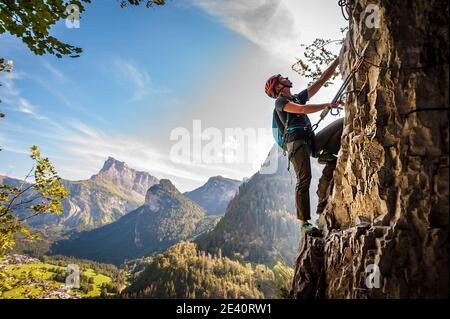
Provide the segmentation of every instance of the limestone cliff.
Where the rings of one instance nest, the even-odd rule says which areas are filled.
[[[323,213],[326,220],[322,237],[313,238],[307,235],[301,242],[292,289],[292,296],[296,298],[417,298],[448,297],[448,185],[449,181],[448,132],[448,1],[407,1],[349,0],[350,27],[340,56],[342,73],[345,77],[350,71],[359,54],[364,54],[365,61],[347,90],[356,91],[347,95],[345,124],[340,155],[333,178],[334,185]]]
[[[233,199],[237,192],[241,183],[241,181],[231,179],[220,176],[214,176],[209,178],[205,184],[198,188],[188,192],[183,193],[183,195],[195,202],[203,208],[204,208],[208,215],[224,215],[229,202]]]
[[[90,180],[107,187],[119,194],[123,194],[124,197],[131,198],[136,202],[141,203],[143,202],[147,191],[151,186],[158,183],[158,179],[146,172],[138,171],[127,166],[126,162],[119,161],[109,156],[107,160],[104,164],[103,167],[98,174],[93,175]]]

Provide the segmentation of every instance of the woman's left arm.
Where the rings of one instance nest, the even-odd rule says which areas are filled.
[[[319,79],[315,82],[309,87],[307,89],[309,99],[310,98],[318,92],[318,91],[323,85],[325,83],[330,79],[339,63],[339,58],[337,58],[322,74]]]

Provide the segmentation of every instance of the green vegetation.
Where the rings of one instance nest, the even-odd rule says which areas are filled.
[[[52,54],[59,58],[65,56],[69,56],[73,58],[79,57],[82,52],[81,48],[62,42],[50,34],[50,29],[59,21],[67,18],[71,20],[79,20],[81,13],[85,11],[84,4],[91,3],[91,0],[55,0],[51,1],[41,0],[28,1],[14,0],[0,2],[0,35],[7,32],[21,39],[35,55]],[[132,5],[138,5],[145,2],[147,7],[154,5],[164,5],[166,1],[160,0],[147,1],[141,0],[129,0],[128,3]],[[125,7],[127,3],[126,1],[121,1],[121,7]]]
[[[0,258],[4,257],[9,249],[10,251],[15,245],[17,236],[21,235],[30,240],[40,239],[38,235],[32,234],[27,226],[26,221],[30,218],[40,215],[47,214],[62,214],[62,205],[61,200],[67,196],[67,191],[61,184],[61,179],[57,174],[49,159],[41,157],[40,151],[35,145],[30,148],[30,156],[35,162],[35,164],[24,181],[17,185],[2,182],[0,185]],[[29,285],[33,275],[27,272],[22,276],[17,276],[13,273],[0,268],[0,291],[4,291],[16,286],[19,287]],[[16,212],[26,210],[30,212],[30,216],[18,216]],[[26,179],[33,174],[34,180],[32,183],[26,183]]]
[[[69,264],[76,264],[83,270],[87,272],[91,271],[100,274],[102,274],[112,279],[112,282],[104,282],[104,284],[107,284],[109,293],[118,293],[126,284],[126,275],[125,271],[111,264],[99,263],[91,260],[83,259],[78,259],[73,257],[69,257],[57,255],[53,256],[43,256],[39,259],[44,263],[46,263],[62,267],[65,267]]]
[[[70,12],[66,12],[68,4],[75,4],[78,8],[78,12],[83,12],[84,8],[82,3],[90,2],[90,0],[74,1],[62,1],[64,0],[48,1],[41,0],[35,1],[26,1],[15,0],[11,1],[4,1],[0,2],[0,34],[7,32],[21,39],[34,54],[41,55],[48,53],[60,57],[67,55],[73,57],[78,57],[82,49],[62,42],[50,35],[49,30],[54,25],[60,20],[66,18]]]
[[[196,244],[189,242],[180,242],[161,254],[127,265],[135,273],[132,279],[132,284],[122,292],[122,297],[127,298],[230,298],[234,299],[245,298],[283,298],[287,295],[294,271],[280,262],[271,269],[264,265],[253,265],[249,263],[242,264],[238,261],[221,256],[221,250],[212,255],[198,250]]]
[[[33,228],[32,232],[37,236],[39,236],[39,240],[31,240],[22,234],[17,234],[15,241],[15,245],[11,252],[12,254],[26,255],[31,257],[38,258],[50,253],[52,243],[63,238],[65,238],[64,227],[60,225],[51,226],[43,227],[38,230]]]
[[[0,287],[0,298],[10,299],[11,298],[81,298],[106,297],[115,295],[119,292],[121,288],[113,276],[104,275],[109,273],[113,270],[119,274],[122,285],[124,282],[124,274],[111,265],[102,265],[90,262],[71,259],[65,259],[68,263],[64,263],[62,259],[47,259],[51,263],[46,263],[30,259],[25,263],[14,263],[2,265],[8,257],[0,260],[1,269],[3,274],[6,274],[6,278],[2,278],[3,283]],[[68,275],[66,268],[69,263],[76,263],[80,268],[80,288],[69,290],[63,285]],[[95,268],[88,268],[91,264]],[[23,259],[28,257],[21,256]]]
[[[310,79],[309,85],[310,85],[320,78],[323,73],[323,69],[325,68],[339,56],[326,47],[332,45],[332,44],[341,46],[344,40],[335,40],[316,38],[310,45],[301,44],[301,46],[305,48],[304,54],[305,60],[301,59],[297,59],[297,62],[293,64],[291,68],[301,76]],[[334,71],[331,80],[324,83],[324,87],[331,85],[339,73]]]
[[[59,215],[55,214],[44,214],[36,216],[27,220],[27,224],[34,229],[35,232],[42,233],[41,238],[52,239],[53,242],[65,238],[69,233],[85,231],[93,229],[115,221],[127,213],[135,209],[143,203],[138,203],[130,194],[126,197],[119,197],[115,194],[111,193],[108,189],[98,182],[89,180],[77,181],[61,180],[61,185],[66,189],[69,194],[62,201],[63,214]],[[22,180],[11,178],[4,176],[0,176],[0,184],[7,184],[18,187],[24,182]],[[30,209],[24,209],[17,212],[18,217],[25,217],[31,214]],[[28,248],[17,253],[35,256],[37,254],[28,252]],[[35,198],[31,192],[28,196],[19,199],[26,201]],[[29,242],[25,248],[29,245],[40,245],[41,243],[31,243]]]
[[[66,229],[79,231],[90,230],[108,224],[117,220],[128,212],[138,207],[141,203],[136,202],[131,196],[119,191],[117,187],[111,188],[92,180],[74,181],[63,180],[63,185],[69,190],[70,195],[67,199],[63,201],[63,208],[65,212],[69,212],[72,207],[79,207],[83,209],[83,214],[73,216],[69,219],[64,219],[65,216],[54,216],[52,219],[48,218],[43,218],[33,221],[32,225],[40,228],[44,225],[55,224],[63,224]]]
[[[105,196],[107,197],[114,196],[124,200],[137,207],[138,203],[130,195],[125,193],[125,192],[115,185],[110,181],[100,181],[102,182],[90,180],[72,181],[64,180],[64,185],[69,188],[73,189],[73,191],[77,193],[90,192],[94,192],[99,193],[99,197]]]
[[[0,257],[4,256],[8,250],[15,246],[15,238],[18,233],[22,233],[30,239],[38,239],[31,234],[25,223],[30,218],[44,214],[62,214],[62,205],[61,200],[67,196],[67,191],[61,184],[61,179],[48,158],[41,157],[40,150],[35,146],[30,147],[30,157],[35,161],[35,165],[25,179],[20,185],[16,186],[8,184],[0,184]],[[32,214],[24,218],[20,218],[15,215],[16,211],[29,209]],[[26,183],[26,179],[30,177],[33,173],[34,183]],[[26,198],[27,194],[32,194],[33,199]]]

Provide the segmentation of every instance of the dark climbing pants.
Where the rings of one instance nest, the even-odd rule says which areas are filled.
[[[306,141],[302,140],[296,140],[287,144],[287,148],[290,155],[293,151],[293,155],[289,157],[296,174],[297,180],[295,192],[297,215],[298,219],[305,221],[311,219],[310,210],[310,200],[309,191],[311,180],[311,167],[310,158],[311,152]],[[335,121],[316,134],[315,139],[315,152],[318,154],[323,151],[337,155],[339,150],[343,127],[343,118]],[[321,179],[322,182],[329,184],[330,180],[329,178]],[[319,185],[319,189],[323,189],[325,185]]]
[[[335,121],[327,126],[322,130],[316,134],[315,139],[315,145],[317,154],[324,150],[332,154],[337,155],[339,151],[340,147],[341,138],[343,129],[343,118],[342,118]]]

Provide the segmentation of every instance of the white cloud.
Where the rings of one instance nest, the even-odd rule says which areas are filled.
[[[292,55],[298,39],[296,18],[289,10],[284,1],[262,0],[256,0],[240,1],[234,0],[230,1],[214,0],[190,0],[196,5],[208,13],[220,19],[227,27],[241,35],[253,43],[272,53],[288,60],[292,60]]]
[[[117,71],[117,79],[129,89],[132,93],[132,101],[140,100],[149,95],[156,93],[166,93],[166,91],[155,88],[153,84],[150,76],[147,71],[137,66],[131,62],[119,58],[114,61],[114,66]]]
[[[271,126],[273,106],[273,101],[264,94],[263,87],[266,80],[270,75],[280,73],[289,77],[294,83],[293,91],[298,92],[306,88],[307,80],[299,78],[298,74],[291,70],[291,64],[302,54],[300,43],[310,43],[316,38],[326,38],[337,39],[341,37],[340,29],[345,23],[341,17],[340,9],[335,0],[314,1],[282,0],[278,1],[260,0],[239,1],[235,0],[190,0],[190,4],[196,5],[217,20],[221,21],[225,26],[250,41],[242,49],[243,54],[234,59],[215,81],[209,90],[190,102],[196,106],[192,113],[182,114],[179,119],[169,122],[166,129],[170,131],[173,127],[184,127],[190,129],[193,119],[201,119],[205,126],[218,128],[222,130],[227,127],[259,128],[267,128]],[[322,89],[310,103],[324,103],[331,100],[339,84],[337,82],[335,86]],[[316,160],[311,160],[314,168],[311,193],[314,194],[320,174]],[[267,152],[272,144],[261,140],[260,145],[254,145],[255,157],[258,151]],[[243,168],[240,177],[250,175],[256,170],[248,166]],[[337,118],[329,116],[321,125],[320,129]],[[318,120],[318,114],[313,114],[309,117],[314,124]],[[273,142],[273,138],[269,136],[269,141]]]
[[[17,72],[13,72],[11,73],[0,73],[0,81],[1,87],[2,97],[9,96],[15,96],[19,95],[19,92],[15,85],[14,80],[20,79],[21,77],[21,73]]]
[[[17,88],[15,84],[15,80],[21,79],[24,75],[21,73],[7,73],[5,74],[0,74],[0,81],[3,89],[0,90],[2,100],[5,106],[7,111],[19,112],[25,114],[34,118],[38,120],[47,120],[47,117],[41,115],[36,111],[36,107],[32,103],[32,102],[22,96],[20,91]]]
[[[47,119],[47,117],[37,114],[35,110],[34,111],[34,106],[32,105],[30,101],[24,98],[18,98],[16,102],[17,104],[18,102],[18,110],[19,112],[27,114],[34,118],[39,120],[43,120]]]
[[[339,30],[345,23],[341,17],[339,7],[336,0],[307,1],[291,0],[248,0],[244,1],[236,0],[190,0],[191,3],[199,7],[209,14],[220,19],[224,25],[275,56],[289,62],[294,62],[296,56],[300,56],[301,50],[300,43],[309,43],[317,37],[334,38],[342,37]]]
[[[108,133],[79,122],[71,122],[63,127],[59,126],[49,127],[46,132],[29,131],[30,133],[39,135],[49,141],[56,141],[63,151],[63,157],[56,154],[61,154],[60,150],[51,150],[48,156],[57,164],[57,168],[62,177],[68,179],[82,179],[87,178],[96,173],[108,156],[112,157],[125,162],[131,167],[146,171],[159,178],[168,178],[182,191],[189,190],[200,185],[207,180],[210,176],[217,175],[217,172],[226,176],[239,177],[244,173],[229,166],[211,165],[201,163],[197,164],[189,163],[185,164],[173,163],[166,150],[158,150],[154,145],[147,141],[143,142],[137,138]],[[50,153],[58,152],[54,155]]]
[[[48,70],[59,80],[63,81],[67,81],[67,79],[63,73],[55,67],[49,63],[45,61],[44,63],[44,67]]]

